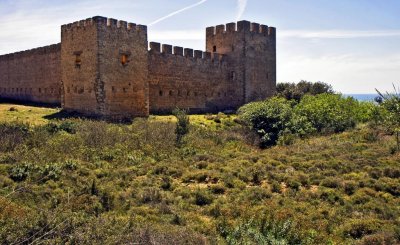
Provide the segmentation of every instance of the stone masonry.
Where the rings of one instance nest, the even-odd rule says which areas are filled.
[[[99,16],[61,26],[61,43],[31,50],[0,56],[0,99],[8,99],[31,102],[61,105],[64,110],[90,116],[96,116],[114,119],[123,119],[135,117],[145,117],[150,114],[160,114],[169,113],[175,108],[186,108],[192,113],[209,113],[235,109],[248,102],[262,100],[274,94],[276,83],[276,28],[245,21],[206,28],[206,51],[196,50],[152,42],[148,44],[147,27]]]

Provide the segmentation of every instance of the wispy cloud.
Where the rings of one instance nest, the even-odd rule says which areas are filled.
[[[387,37],[400,37],[400,30],[367,30],[369,31],[361,30],[330,30],[324,31],[302,30],[283,30],[278,32],[278,37],[283,38],[303,38],[308,39],[306,38],[313,39],[343,39],[364,38]]]
[[[315,39],[345,39],[368,38],[400,37],[400,30],[373,30],[369,31],[353,30],[333,30],[323,31],[301,30],[302,31],[294,30],[285,30],[279,31],[278,29],[278,38],[287,39],[292,38]],[[204,30],[188,29],[190,30],[153,30],[149,31],[150,40],[204,40]]]
[[[151,26],[165,20],[178,14],[193,8],[198,6],[204,3],[209,0],[202,0],[194,4],[190,5],[178,10],[171,13],[152,22],[147,25]]]
[[[237,13],[236,20],[240,20],[242,17],[247,6],[247,0],[237,0]]]

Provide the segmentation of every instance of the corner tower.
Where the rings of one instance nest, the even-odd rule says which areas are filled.
[[[63,108],[68,111],[75,111],[82,114],[92,116],[98,116],[113,119],[124,119],[139,116],[149,116],[149,105],[147,76],[148,72],[147,41],[147,27],[113,19],[109,19],[102,17],[95,17],[61,26],[61,58],[62,88],[63,92],[62,103]]]
[[[227,55],[227,60],[232,71],[230,76],[240,84],[243,96],[242,103],[247,103],[253,101],[262,100],[274,94],[276,87],[276,28],[256,23],[251,23],[247,21],[242,21],[235,23],[229,23],[225,25],[220,25],[206,28],[206,50],[209,52],[215,52]]]

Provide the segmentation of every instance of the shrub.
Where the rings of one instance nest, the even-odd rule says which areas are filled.
[[[270,217],[263,217],[263,218],[244,220],[237,224],[233,227],[224,223],[220,223],[217,228],[221,236],[226,242],[228,244],[304,244],[306,239],[310,242],[312,242],[312,238],[302,237],[297,230],[295,224],[290,220],[284,220],[280,221]]]
[[[347,195],[351,195],[357,190],[357,186],[358,187],[356,182],[354,181],[345,181],[343,185],[344,191]]]
[[[28,137],[30,132],[30,128],[29,124],[16,122],[11,122],[13,123],[0,123],[0,151],[4,152],[13,151],[18,145],[23,144]]]
[[[212,185],[211,188],[211,192],[215,194],[224,194],[226,190],[224,186],[220,184],[215,184],[217,185]]]
[[[50,133],[54,133],[52,134],[62,131],[64,131],[71,134],[75,134],[76,132],[76,123],[75,123],[71,121],[63,121],[60,123],[50,122],[46,125],[44,126],[46,130]]]
[[[319,132],[341,132],[355,126],[357,121],[357,112],[358,102],[352,98],[345,98],[341,95],[333,94],[321,94],[316,96],[305,96],[295,108],[295,113],[300,116],[306,117],[311,123],[312,127],[316,129]]]
[[[170,190],[172,186],[172,179],[170,178],[171,177],[166,176],[162,177],[162,179],[160,187],[164,190]]]
[[[265,147],[275,145],[281,133],[287,126],[286,124],[290,121],[292,112],[292,104],[285,99],[275,97],[268,100],[261,102],[255,102],[247,104],[240,108],[238,112],[240,119],[250,126],[259,135],[261,140],[260,145],[261,147]]]
[[[330,188],[338,188],[340,185],[340,179],[333,177],[329,177],[324,179],[323,179],[320,184],[322,186]]]
[[[41,179],[42,181],[53,180],[57,180],[60,178],[62,171],[61,165],[52,163],[53,164],[47,164],[43,167],[40,169]]]
[[[197,189],[194,194],[194,198],[195,204],[199,206],[203,206],[208,205],[212,203],[212,197],[207,191],[199,189]]]
[[[146,188],[145,188],[140,192],[139,199],[141,203],[157,203],[161,202],[162,198],[160,191],[158,189],[150,187]]]
[[[376,234],[364,236],[359,243],[359,245],[383,245],[398,244],[399,241],[396,239],[394,235],[389,233],[382,232]]]
[[[321,82],[316,82],[314,83],[303,80],[296,84],[294,83],[278,83],[276,89],[276,95],[280,97],[286,98],[288,100],[295,100],[298,102],[306,95],[316,95],[326,93],[332,94],[334,92],[332,88],[329,84]]]
[[[343,232],[345,236],[348,236],[354,239],[359,239],[367,235],[370,235],[380,230],[381,224],[382,223],[378,220],[369,219],[365,220],[353,220],[348,223],[344,225]]]
[[[66,160],[63,165],[63,169],[64,168],[68,170],[75,170],[77,169],[77,165],[76,162],[75,162],[72,160]]]
[[[176,137],[176,141],[177,145],[180,145],[182,143],[182,139],[184,135],[186,135],[189,131],[189,117],[187,116],[187,112],[186,110],[178,109],[178,108],[173,111],[173,115],[177,118],[176,131],[175,129]]]
[[[251,187],[247,188],[246,187],[245,194],[249,202],[256,203],[265,199],[268,199],[272,197],[272,193],[268,190],[264,188],[256,186],[255,187]]]
[[[396,142],[397,148],[397,150],[400,150],[400,89],[395,89],[397,88],[393,85],[394,89],[394,93],[390,93],[382,94],[381,92],[377,91],[381,98],[382,103],[381,104],[381,108],[386,111],[384,119],[384,121],[386,125],[394,134]]]
[[[9,175],[11,179],[17,182],[24,181],[29,175],[31,168],[32,170],[32,166],[33,165],[24,163],[25,164],[19,164],[11,168]]]
[[[271,184],[271,191],[275,193],[282,193],[282,187],[280,183],[276,181],[273,181]]]
[[[18,108],[14,107],[10,107],[9,110],[11,112],[18,112],[19,111]]]

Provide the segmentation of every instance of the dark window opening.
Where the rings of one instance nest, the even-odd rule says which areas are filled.
[[[196,92],[194,92],[194,96],[197,96],[199,94]]]
[[[213,46],[213,52],[216,52],[217,51],[217,47],[215,46]]]
[[[123,88],[123,92],[126,93],[127,92],[127,88]]]
[[[114,92],[115,94],[116,90],[116,89],[113,85],[112,88],[112,92]]]
[[[188,91],[187,94],[187,96],[190,96],[190,91]]]
[[[41,93],[41,88],[38,89],[39,93]]]
[[[159,92],[159,96],[163,96],[163,91],[160,90]]]
[[[75,59],[75,68],[79,68],[77,69],[81,68],[82,61],[81,58],[82,51],[76,51],[75,53],[74,51]]]
[[[178,90],[178,96],[181,96],[181,92],[182,91]]]
[[[235,49],[234,45],[231,45],[233,46],[231,47],[233,52]]]
[[[171,89],[169,92],[170,97],[171,96],[173,95],[173,91]]]
[[[236,74],[233,70],[231,73],[231,80],[234,81],[236,80]]]

